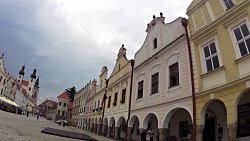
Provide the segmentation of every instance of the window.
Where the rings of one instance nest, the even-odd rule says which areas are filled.
[[[126,91],[126,89],[123,89],[122,92],[122,96],[121,103],[125,103]]]
[[[157,39],[156,37],[153,41],[153,49],[156,49],[157,47]]]
[[[234,2],[233,4],[232,0],[223,0],[225,5],[226,5],[227,9],[232,8],[230,7],[234,6]]]
[[[179,85],[179,70],[178,63],[176,63],[170,66],[169,67],[169,73],[170,79],[170,83],[169,87],[171,87]]]
[[[4,86],[6,82],[6,79],[4,79],[3,84]]]
[[[3,87],[1,90],[1,96],[3,93]]]
[[[99,109],[100,101],[100,100],[98,100],[98,107]]]
[[[17,81],[20,82],[20,80]]]
[[[18,77],[21,78],[21,75]]]
[[[158,93],[158,89],[159,77],[159,73],[155,73],[157,74],[152,75],[151,82],[151,94],[153,94]]]
[[[60,117],[60,110],[58,110],[58,114]]]
[[[65,116],[65,111],[62,111],[62,116]]]
[[[111,102],[111,96],[109,96],[108,104],[107,106],[109,109]]]
[[[143,96],[143,85],[144,81],[143,80],[139,82],[138,85],[138,94],[137,99],[144,97]]]
[[[33,79],[31,79],[31,82],[33,82]]]
[[[66,107],[66,103],[64,103],[64,107]]]
[[[0,83],[2,79],[2,75],[0,78]]]
[[[59,106],[61,106],[61,102],[59,102]]]
[[[117,97],[118,93],[115,93],[114,101],[113,106],[116,106],[117,104]]]
[[[237,26],[237,27],[233,29],[233,32],[235,36],[237,42],[236,42],[239,48],[239,49],[241,56],[241,57],[246,55],[250,53],[250,38],[249,29],[247,25],[245,24],[247,23],[243,23]]]
[[[29,87],[29,91],[31,91],[31,87]]]
[[[207,72],[209,72],[219,67],[220,66],[219,63],[218,56],[216,48],[215,42],[211,42],[213,43],[210,43],[203,48],[205,60],[206,68]]]

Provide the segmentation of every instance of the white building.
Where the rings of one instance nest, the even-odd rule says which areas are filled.
[[[4,96],[5,91],[7,83],[7,81],[10,75],[9,74],[6,70],[5,66],[4,65],[4,54],[2,54],[2,56],[0,58],[0,96]]]
[[[181,22],[183,18],[180,17],[170,23],[165,23],[165,19],[161,12],[160,17],[153,16],[153,20],[148,24],[146,29],[147,35],[145,40],[142,46],[135,55],[135,62],[133,80],[131,113],[131,117],[128,125],[129,129],[128,134],[128,138],[132,138],[134,140],[138,139],[141,131],[146,131],[151,128],[154,134],[152,139],[155,141],[159,139],[161,141],[165,140],[170,136],[179,139],[190,139],[191,135],[188,129],[191,129],[192,125],[192,102],[190,74],[188,52],[187,44],[185,34],[185,30]]]

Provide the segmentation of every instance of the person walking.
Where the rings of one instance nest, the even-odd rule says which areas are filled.
[[[37,114],[37,122],[38,120],[40,115],[39,114],[38,112]]]

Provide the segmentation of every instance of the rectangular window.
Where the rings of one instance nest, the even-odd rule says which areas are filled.
[[[171,87],[179,85],[179,71],[178,62],[170,66],[169,67],[169,73],[170,79],[170,83],[169,87]]]
[[[60,110],[58,110],[58,114],[60,117]]]
[[[144,81],[143,80],[139,82],[138,85],[138,94],[137,99],[144,97],[143,96],[143,85]]]
[[[118,93],[115,93],[114,102],[113,101],[113,106],[116,106],[117,104],[117,97]]]
[[[64,107],[66,107],[66,103],[64,103]]]
[[[240,51],[241,57],[246,55],[250,53],[250,35],[248,25],[247,27],[246,23],[243,23],[237,26],[237,27],[233,29],[233,32],[235,36],[239,50]]]
[[[121,103],[125,103],[126,93],[126,89],[123,89],[122,92],[122,96]]]
[[[153,41],[153,46],[155,50],[157,47],[157,39],[156,37]]]
[[[237,136],[240,137],[245,137],[250,136],[250,129],[249,131],[250,127],[250,103],[246,103],[248,104],[239,105],[238,108],[238,119]]]
[[[234,2],[233,4],[232,0],[223,0],[225,5],[226,5],[227,9],[230,9],[233,5],[234,7]]]
[[[220,65],[219,66],[219,61],[217,52],[215,42],[211,42],[213,43],[210,43],[204,47],[203,48],[204,53],[205,61],[207,72],[209,72],[219,67]]]
[[[65,116],[65,111],[62,111],[62,116]]]
[[[98,109],[100,105],[100,100],[98,100]]]
[[[158,88],[159,80],[159,73],[155,73],[157,74],[152,75],[151,80],[151,94],[159,93],[158,92]]]
[[[111,102],[111,96],[109,96],[108,104],[107,106],[109,109]]]
[[[59,106],[61,106],[61,102],[59,102]]]

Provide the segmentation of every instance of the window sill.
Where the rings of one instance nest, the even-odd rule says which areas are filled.
[[[143,101],[143,96],[142,98],[138,98],[137,97],[136,102],[140,102]]]
[[[170,91],[174,91],[178,89],[181,89],[181,86],[179,85],[175,85],[177,86],[173,86],[168,88],[168,93]]]
[[[153,96],[158,96],[159,94],[159,92],[155,93],[149,95],[150,97]]]
[[[202,78],[214,73],[215,73],[226,68],[225,67],[224,65],[222,66],[217,68],[213,70],[208,72],[201,75]]]
[[[237,63],[238,63],[245,60],[250,58],[250,53],[246,55],[241,57],[242,58],[238,58],[237,60],[234,61]]]

